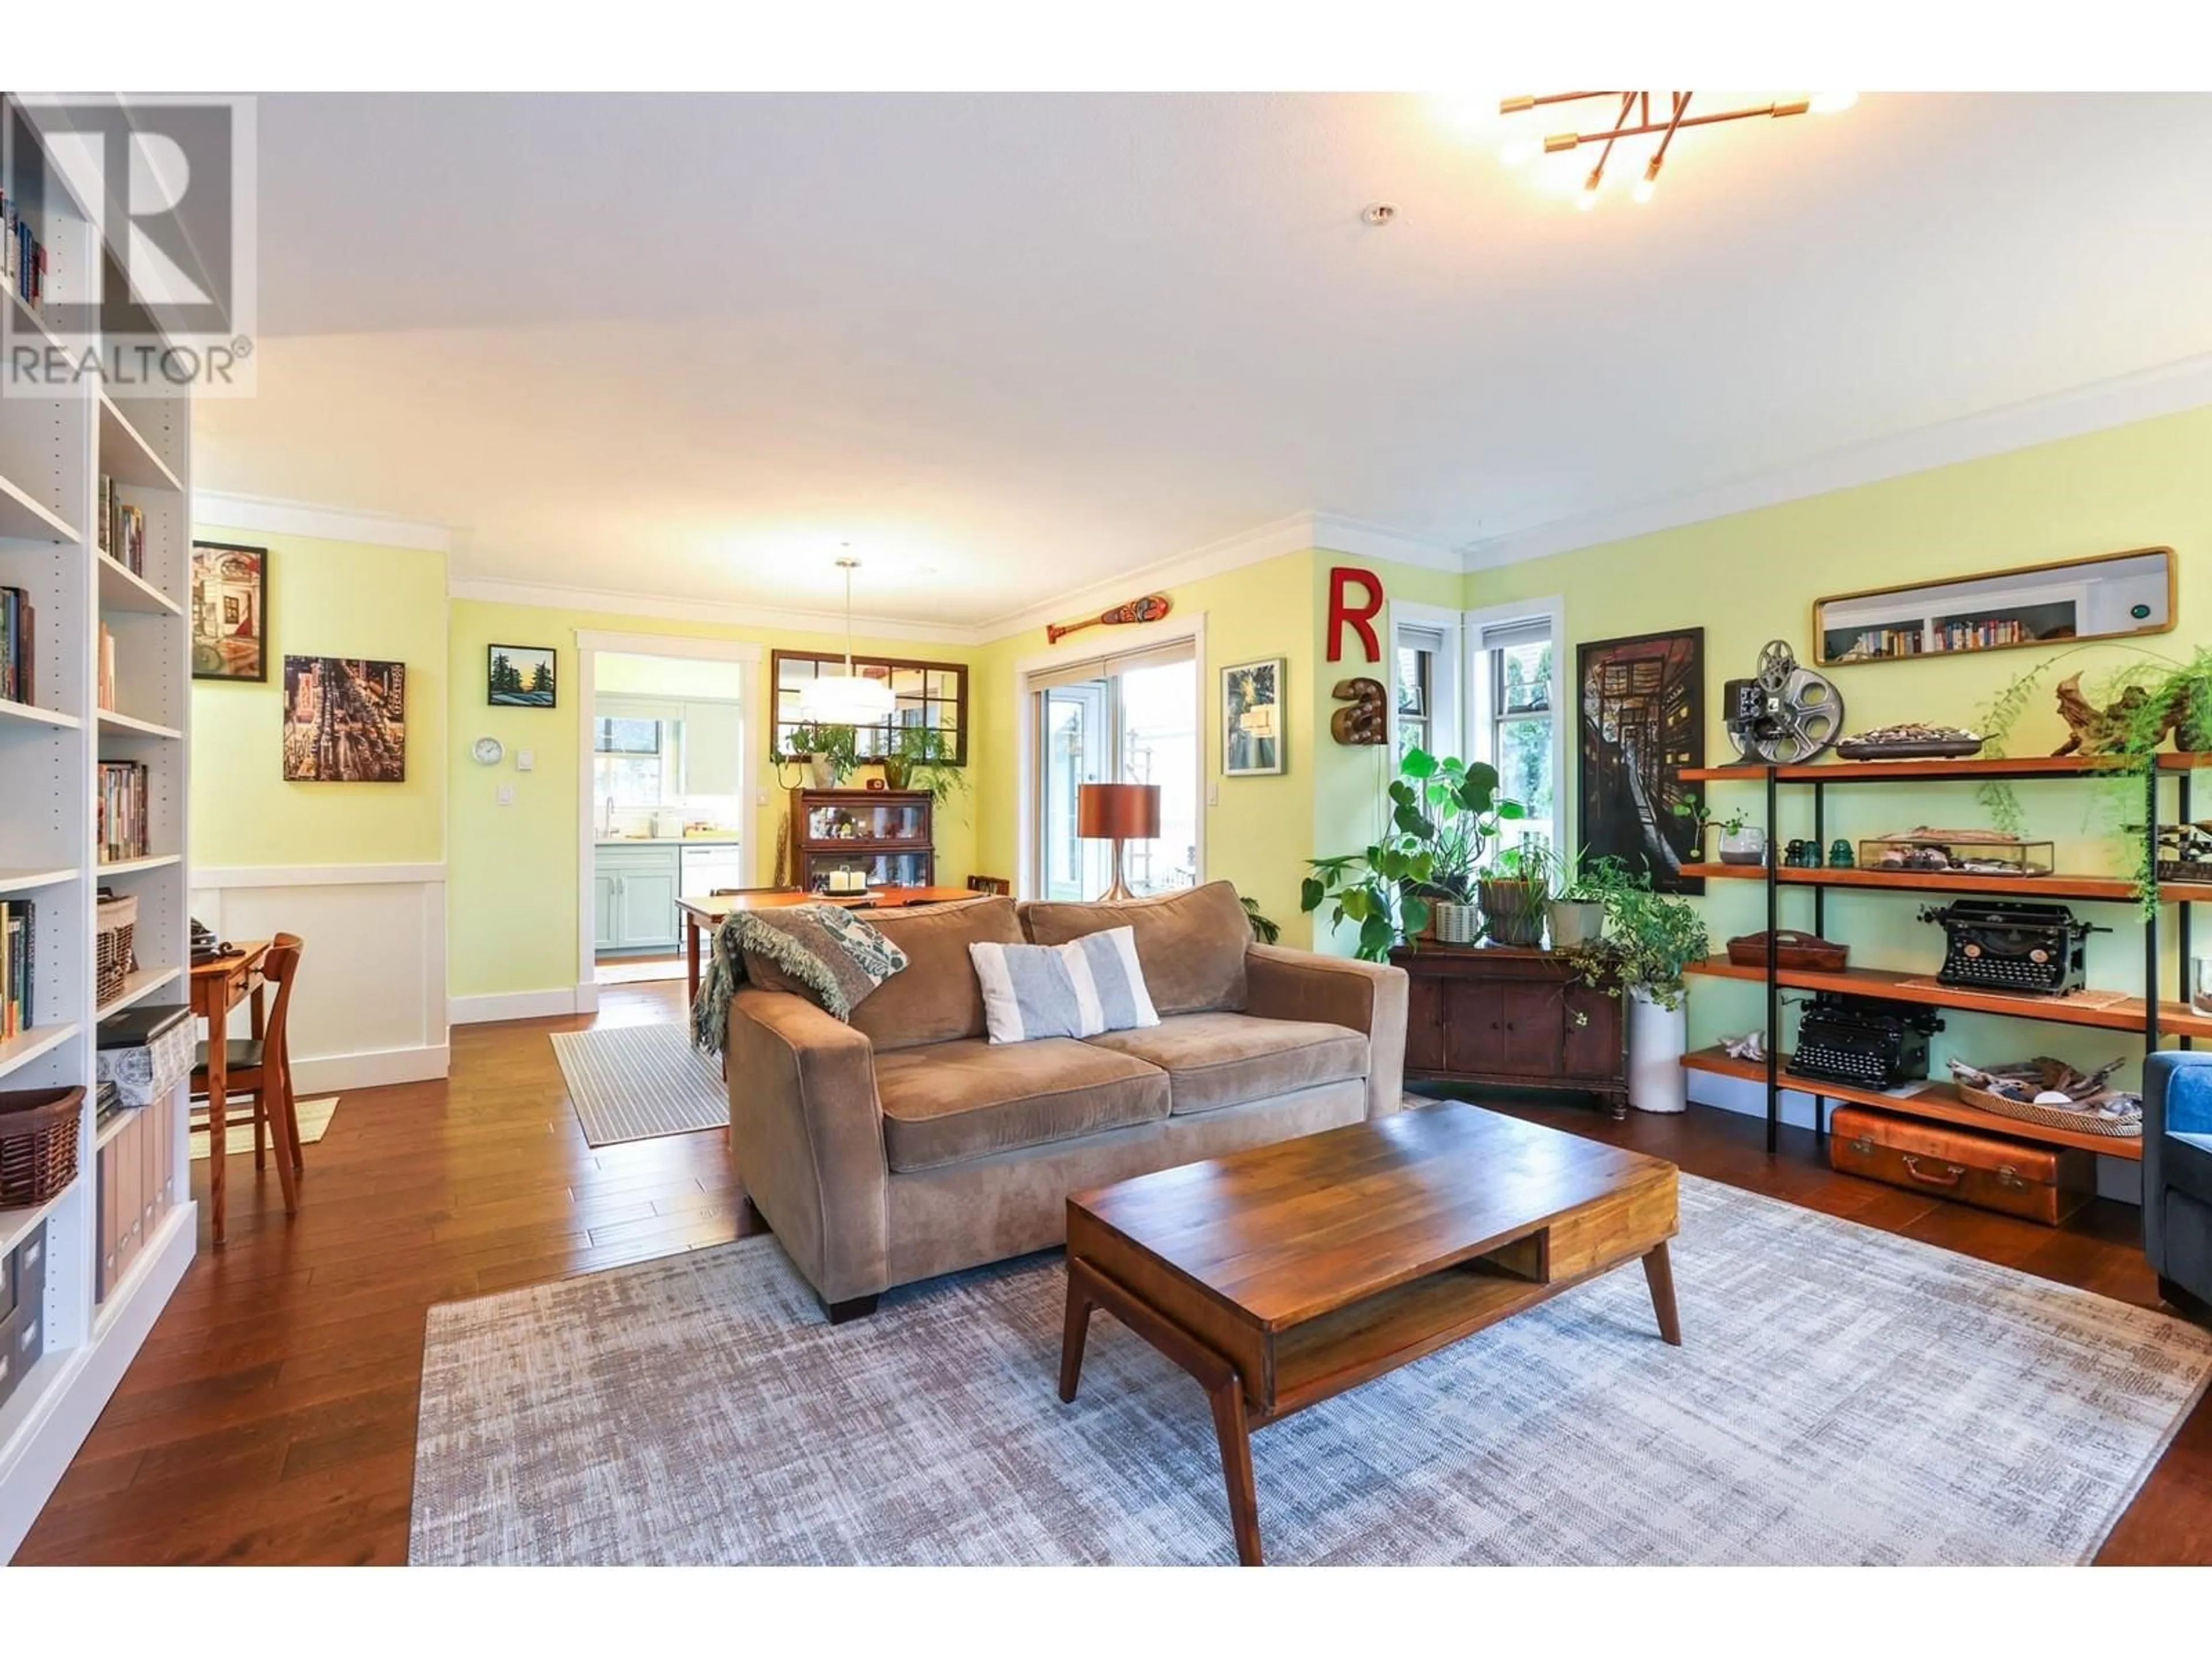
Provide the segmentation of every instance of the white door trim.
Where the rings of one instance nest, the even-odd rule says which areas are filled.
[[[574,631],[579,659],[577,947],[574,1012],[595,1013],[599,1001],[595,977],[593,870],[595,845],[592,795],[596,657],[600,652],[734,662],[741,666],[739,802],[746,820],[740,829],[740,885],[757,885],[758,864],[758,738],[767,729],[762,669],[765,650],[756,641],[578,629]]]
[[[1036,896],[1034,834],[1040,817],[1042,781],[1035,747],[1037,738],[1033,701],[1025,686],[1029,674],[1091,656],[1113,654],[1088,641],[1036,653],[1018,659],[1012,666],[1011,689],[1016,714],[1017,799],[1018,813],[1015,893],[1022,900]],[[1209,666],[1206,645],[1206,612],[1200,610],[1144,626],[1142,634],[1126,648],[1146,648],[1187,639],[1192,641],[1196,668],[1198,787],[1194,851],[1198,883],[1206,881],[1206,820],[1212,805],[1209,798],[1211,721]]]

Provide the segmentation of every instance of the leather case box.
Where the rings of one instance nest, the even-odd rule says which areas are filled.
[[[1834,1169],[1935,1197],[1948,1199],[2054,1226],[2094,1193],[2094,1154],[2021,1141],[1963,1127],[1916,1120],[1856,1107],[1838,1107],[1832,1115],[1830,1160]]]

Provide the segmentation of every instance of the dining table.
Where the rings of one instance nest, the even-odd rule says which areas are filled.
[[[696,1001],[702,976],[702,940],[733,909],[770,909],[825,902],[854,910],[886,909],[965,901],[982,896],[965,887],[914,886],[884,886],[853,896],[790,889],[769,889],[678,899],[676,906],[685,938],[687,1006]]]
[[[227,1024],[230,1010],[251,997],[251,1036],[258,1041],[264,1036],[264,983],[262,969],[272,941],[233,942],[222,953],[193,960],[190,969],[190,1004],[193,1016],[207,1022],[207,1091],[210,1139],[210,1201],[213,1243],[224,1243],[227,1156],[226,1109],[228,1055]]]

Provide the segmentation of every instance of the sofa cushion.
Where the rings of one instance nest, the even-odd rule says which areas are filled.
[[[946,905],[866,912],[868,919],[885,939],[906,953],[908,964],[852,1011],[851,1022],[881,1051],[983,1036],[986,1028],[981,991],[967,949],[971,942],[1023,943],[1023,936],[1013,901],[1000,896]]]
[[[1086,1044],[1146,1061],[1168,1073],[1172,1113],[1179,1115],[1212,1110],[1338,1081],[1365,1079],[1369,1064],[1369,1040],[1360,1032],[1334,1024],[1270,1019],[1216,1011],[1165,1018],[1154,1028],[1110,1033],[1086,1039]]]
[[[1008,1043],[1054,1036],[1075,1037],[1157,1024],[1159,1018],[1149,999],[1129,928],[1122,927],[1088,935],[1061,945],[971,944],[969,951],[983,996],[989,1042]]]
[[[1091,933],[1127,925],[1133,930],[1137,953],[1154,1006],[1162,1016],[1210,1010],[1242,1011],[1246,1002],[1245,951],[1252,942],[1251,927],[1233,885],[1224,881],[1161,896],[1113,903],[1033,902],[1022,906],[1022,922],[1033,943],[1057,945]]]
[[[874,1070],[889,1167],[895,1172],[915,1171],[1166,1118],[1170,1106],[1169,1080],[1164,1072],[1136,1058],[1061,1037],[998,1047],[973,1038],[878,1054]]]

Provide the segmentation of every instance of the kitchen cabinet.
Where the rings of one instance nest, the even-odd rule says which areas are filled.
[[[734,702],[688,702],[682,705],[684,791],[687,795],[737,796],[741,789],[739,773],[743,738],[739,706]]]
[[[1498,946],[1459,947],[1424,944],[1418,951],[1394,950],[1390,960],[1409,974],[1406,1074],[1410,1079],[1571,1091],[1599,1097],[1616,1117],[1626,1115],[1625,1026],[1620,1000],[1604,988],[1584,984],[1570,957],[1553,951]]]
[[[675,903],[681,890],[679,845],[672,842],[629,846],[603,846],[596,850],[594,869],[595,897],[600,908],[594,922],[598,949],[617,951],[673,950],[680,939]]]
[[[615,949],[619,903],[619,875],[603,868],[594,867],[594,950],[601,951]]]

